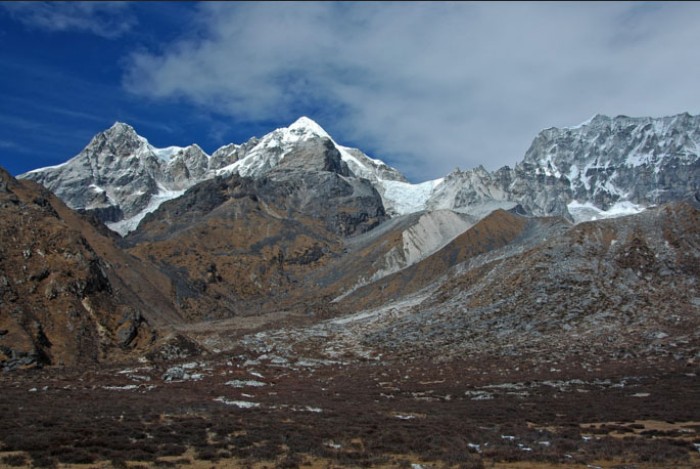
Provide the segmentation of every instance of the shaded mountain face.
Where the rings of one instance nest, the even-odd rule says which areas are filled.
[[[0,168],[0,203],[2,214],[0,229],[0,365],[6,369],[29,366],[86,364],[137,356],[149,349],[158,338],[158,327],[167,323],[177,323],[179,317],[170,303],[167,283],[163,275],[117,248],[112,238],[98,232],[88,221],[69,209],[47,190],[32,182],[19,182]]]
[[[204,310],[207,317],[248,314],[252,304],[267,303],[273,304],[318,296],[313,290],[299,290],[305,276],[340,254],[344,237],[369,230],[385,220],[381,199],[368,181],[355,178],[347,178],[330,171],[301,170],[290,165],[278,168],[267,176],[255,179],[236,176],[220,177],[198,184],[181,197],[165,203],[155,212],[147,216],[137,230],[125,239],[133,254],[157,263],[170,275],[177,290],[178,301],[185,314],[201,319]],[[335,162],[325,162],[334,168],[341,162],[337,157]],[[304,160],[303,165],[312,165],[312,161]]]

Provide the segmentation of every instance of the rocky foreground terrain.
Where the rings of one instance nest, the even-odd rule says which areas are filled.
[[[576,467],[633,468],[700,467],[700,288],[700,201],[697,117],[684,115],[661,119],[595,118],[577,128],[544,130],[516,169],[458,171],[439,181],[411,185],[395,170],[357,150],[341,146],[308,118],[241,145],[229,145],[208,156],[196,146],[157,149],[122,123],[96,136],[84,151],[66,164],[30,173],[19,180],[0,170],[0,467],[481,467],[526,468]]]

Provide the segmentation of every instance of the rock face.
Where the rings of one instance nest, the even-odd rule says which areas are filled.
[[[380,356],[384,364],[414,362],[421,360],[450,362],[468,357],[488,357],[528,364],[530,370],[562,371],[557,367],[574,367],[592,374],[607,364],[643,363],[645,367],[671,362],[684,369],[696,369],[700,342],[700,291],[697,284],[700,273],[700,211],[697,204],[681,202],[659,206],[631,216],[574,224],[557,217],[525,217],[497,210],[460,235],[442,249],[407,268],[366,285],[337,300],[347,315],[296,329],[281,328],[250,337],[251,341],[269,343],[287,360],[298,350],[319,351],[320,359],[351,355],[360,360]]]
[[[166,285],[158,286],[163,275],[119,250],[111,239],[99,233],[84,219],[66,207],[63,203],[41,186],[27,181],[20,183],[0,168],[0,205],[2,209],[2,222],[0,230],[0,331],[0,367],[7,369],[32,366],[84,364],[119,359],[140,354],[147,350],[157,338],[157,328],[165,323],[176,323],[179,317],[169,302]]]
[[[700,140],[700,116],[682,115],[655,119],[619,116],[613,119],[599,114],[576,128],[543,130],[536,138],[525,156],[523,163],[516,169],[520,172],[568,181],[570,197],[580,202],[588,201],[605,210],[617,202],[623,200],[647,206],[695,197],[700,192],[700,162],[698,151]]]
[[[543,130],[534,140],[523,160],[513,169],[506,167],[492,173],[482,168],[452,173],[433,190],[426,202],[428,208],[447,208],[475,214],[498,207],[504,208],[520,205],[528,213],[536,215],[562,215],[580,220],[585,217],[581,210],[587,206],[599,212],[613,211],[620,205],[629,212],[649,206],[673,201],[700,199],[700,116],[682,115],[660,118],[634,118],[619,116],[614,118],[598,115],[577,127],[560,129],[554,128]]]
[[[303,172],[312,171],[319,171],[332,172],[347,177],[351,175],[347,165],[342,159],[340,153],[331,140],[322,136],[321,138],[301,141],[290,151],[285,156],[274,169],[274,171],[294,170],[298,172],[299,176],[303,176]]]

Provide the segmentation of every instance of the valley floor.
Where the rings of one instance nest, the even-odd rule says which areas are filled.
[[[696,366],[669,362],[655,364],[610,362],[592,374],[563,368],[534,374],[521,371],[516,361],[478,357],[442,363],[304,359],[292,362],[261,356],[252,358],[242,349],[200,360],[170,364],[97,368],[90,370],[39,370],[0,374],[0,467],[186,467],[199,468],[254,467],[301,467],[512,468],[700,468],[700,384]]]

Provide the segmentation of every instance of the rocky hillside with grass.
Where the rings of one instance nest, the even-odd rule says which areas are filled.
[[[0,228],[0,364],[4,370],[48,365],[65,366],[79,364],[95,364],[106,361],[136,359],[160,339],[159,328],[179,321],[180,317],[170,300],[170,284],[161,272],[118,248],[113,234],[98,222],[96,227],[86,218],[70,210],[55,196],[37,184],[29,181],[18,182],[4,170],[0,170],[0,202],[2,217]]]
[[[491,214],[435,253],[412,266],[357,289],[336,301],[353,313],[301,327],[274,329],[248,337],[246,344],[272,360],[294,360],[301,355],[318,360],[352,360],[382,363],[389,368],[419,360],[450,363],[466,358],[518,363],[517,368],[535,373],[568,370],[593,374],[606,367],[652,367],[668,363],[694,370],[700,358],[700,261],[700,209],[688,203],[675,203],[648,210],[641,214],[574,225],[561,218],[528,218],[502,211]]]

